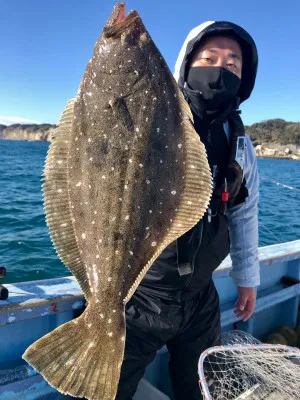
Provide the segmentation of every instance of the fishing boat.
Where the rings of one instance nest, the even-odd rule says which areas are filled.
[[[36,371],[23,361],[21,356],[28,346],[41,337],[62,324],[80,315],[85,306],[85,301],[79,286],[73,277],[68,277],[10,284],[5,285],[9,292],[9,297],[4,301],[0,301],[0,400],[6,400],[67,399],[72,397],[63,395],[49,385]],[[300,275],[300,240],[258,248],[261,271],[261,284],[258,290],[258,296],[255,314],[246,322],[239,321],[233,311],[235,302],[237,298],[237,289],[229,275],[231,264],[230,257],[226,258],[215,272],[213,278],[220,296],[221,312],[221,323],[223,332],[238,329],[249,333],[256,338],[263,340],[267,335],[283,325],[294,327],[299,323]],[[164,348],[158,352],[154,361],[148,367],[135,395],[134,400],[166,400],[173,399],[171,385],[168,376],[168,350]]]

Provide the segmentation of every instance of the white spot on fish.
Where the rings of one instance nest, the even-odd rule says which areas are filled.
[[[186,202],[190,205],[193,204],[191,201]]]
[[[162,158],[160,161],[160,164],[164,163],[163,162]]]
[[[138,127],[134,130],[137,132],[139,132],[139,127]]]
[[[113,333],[111,332],[109,332],[108,335],[110,337],[112,337]]]
[[[122,202],[122,198],[119,198],[119,201]]]
[[[128,254],[133,255],[133,252],[131,251],[128,252],[130,253]]]
[[[147,117],[146,117],[145,121],[146,119],[146,121],[147,123],[149,118]]]
[[[102,243],[102,239],[99,239],[99,242]]]
[[[102,175],[102,179],[105,180],[106,178],[106,176],[104,175]]]
[[[87,92],[87,95],[91,97],[92,96],[92,92]]]
[[[128,185],[125,184],[124,187],[125,191],[126,190],[128,189]]]
[[[155,247],[157,244],[157,242],[152,242],[151,245],[153,247]]]
[[[155,97],[154,96],[153,101],[156,101],[158,99]]]
[[[96,259],[99,259],[100,257],[100,255],[98,253],[96,256]]]
[[[125,218],[125,220],[129,220],[129,215],[126,215]]]
[[[129,264],[128,263],[128,268],[131,269],[131,265]]]
[[[178,144],[178,147],[179,149],[182,148],[182,144]]]
[[[75,137],[75,141],[79,140],[78,139],[78,137]]]
[[[149,230],[149,226],[148,225],[145,229],[145,230]]]
[[[104,319],[104,316],[101,312],[100,314],[100,318],[103,319]]]
[[[86,239],[86,234],[84,232],[82,235],[83,240],[84,239]]]
[[[108,319],[108,322],[109,324],[113,322],[112,321],[111,319]]]
[[[193,165],[190,166],[192,167],[190,168],[195,169],[195,166]]]
[[[119,251],[117,250],[115,250],[115,254],[118,255],[119,253]]]
[[[57,191],[58,193],[62,193],[64,191],[62,189],[58,189]]]
[[[121,292],[119,292],[118,295],[121,296]]]
[[[111,169],[113,172],[115,168],[113,167],[111,167]]]
[[[93,219],[92,224],[95,224],[95,221]]]
[[[121,338],[122,343],[123,342],[125,341],[125,337],[123,335]]]
[[[158,128],[156,129],[158,133],[160,132],[160,128]]]
[[[149,211],[150,215],[152,212],[151,208]]]
[[[131,159],[129,159],[129,163],[132,163],[134,161]]]
[[[176,195],[177,192],[174,190],[172,190],[171,193],[172,195]]]
[[[82,182],[78,182],[76,185],[76,187],[80,187],[82,184]]]
[[[93,342],[91,342],[88,347],[89,348],[95,347],[95,343]]]
[[[136,75],[140,75],[139,74],[137,70],[134,70],[134,72]]]
[[[93,161],[93,158],[92,157],[88,160]]]
[[[130,60],[126,61],[129,63],[132,61]]]
[[[148,92],[149,91],[145,90],[145,94],[148,94]]]
[[[112,281],[112,277],[108,277],[108,282]]]
[[[116,313],[116,310],[115,309],[111,312]]]
[[[146,183],[149,184],[150,184],[150,180],[146,180]]]

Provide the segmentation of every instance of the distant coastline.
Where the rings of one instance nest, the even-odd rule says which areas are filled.
[[[39,141],[50,142],[54,133],[54,129],[58,126],[50,124],[15,124],[7,126],[0,124],[0,139],[11,140]]]
[[[300,122],[288,122],[281,119],[273,119],[251,125],[245,127],[246,132],[250,135],[257,157],[262,158],[285,159],[300,160]],[[52,124],[15,124],[10,126],[0,125],[0,139],[11,140],[40,141],[50,142],[57,126]]]

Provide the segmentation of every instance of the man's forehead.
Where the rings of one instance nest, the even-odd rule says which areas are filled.
[[[199,54],[205,50],[209,50],[213,52],[217,52],[219,50],[229,50],[232,55],[238,58],[242,58],[242,53],[241,46],[235,38],[228,35],[215,35],[213,36],[209,36],[204,38],[194,51],[195,55]]]

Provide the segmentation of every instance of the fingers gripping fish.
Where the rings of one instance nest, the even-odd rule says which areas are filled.
[[[211,193],[211,177],[204,147],[191,124],[191,113],[166,63],[147,32],[137,12],[133,11],[126,17],[124,3],[118,3],[115,8],[94,48],[94,52],[85,72],[76,98],[67,104],[49,149],[45,165],[43,191],[47,222],[53,243],[60,258],[76,278],[89,305],[81,316],[59,327],[30,346],[23,355],[24,359],[43,375],[46,380],[60,391],[74,396],[100,400],[114,400],[117,390],[125,343],[125,306],[147,271],[166,246],[195,225],[205,212]]]

